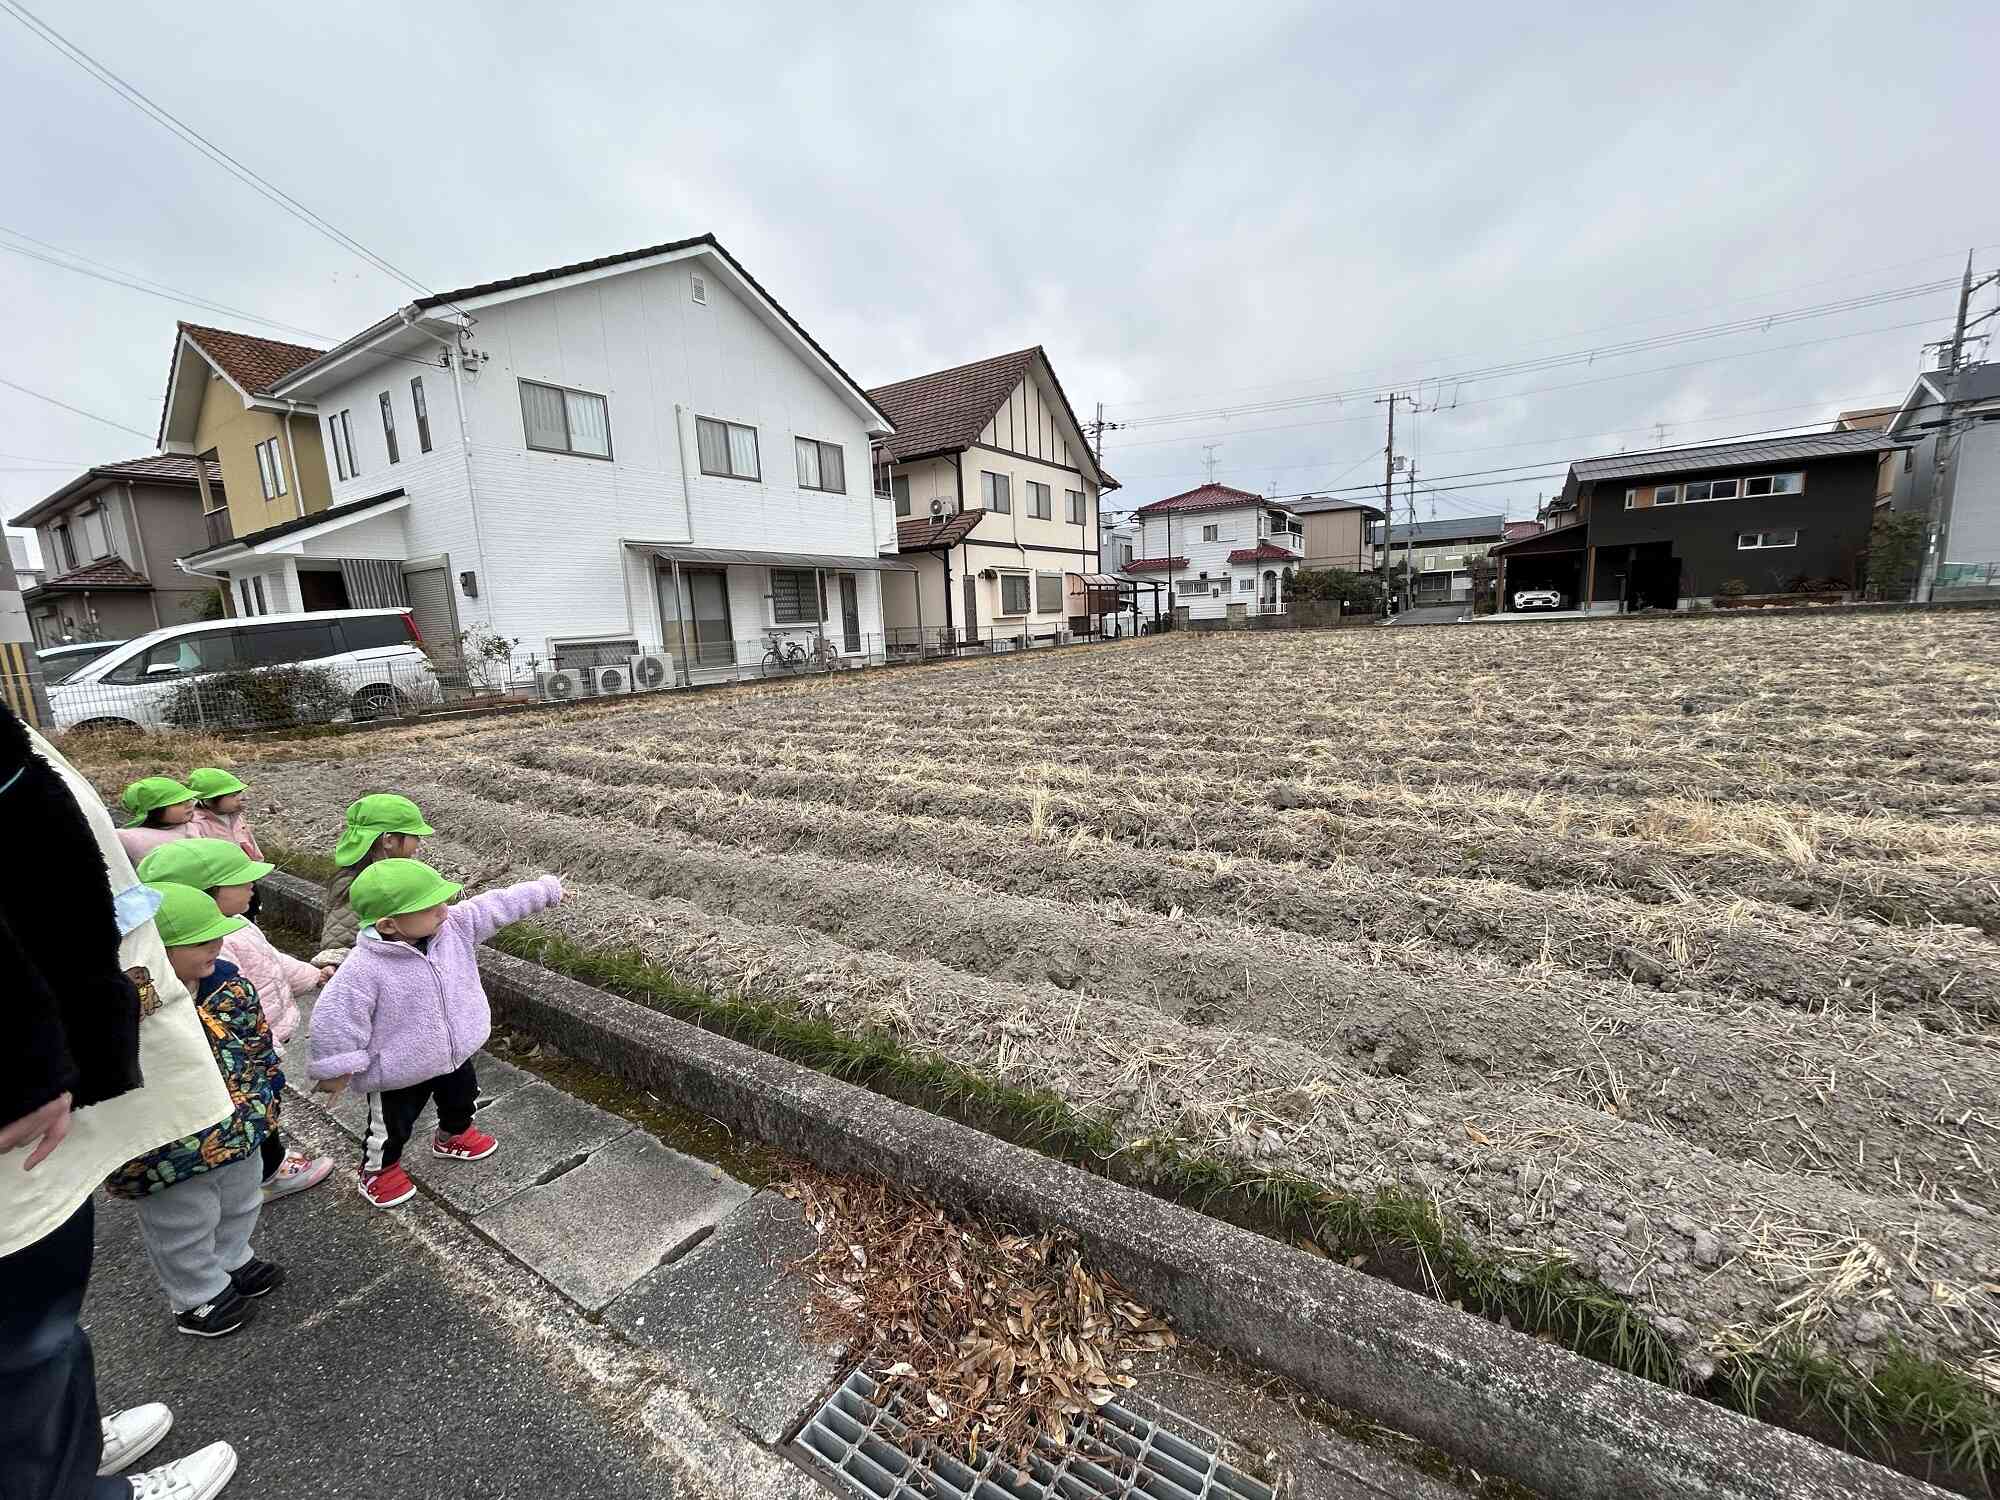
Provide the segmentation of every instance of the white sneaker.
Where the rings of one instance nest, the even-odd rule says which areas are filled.
[[[190,1455],[130,1478],[134,1500],[211,1500],[229,1481],[237,1468],[237,1455],[230,1443],[218,1441]]]
[[[173,1415],[165,1404],[153,1402],[122,1410],[102,1419],[102,1456],[98,1472],[100,1476],[114,1475],[128,1467],[155,1447],[173,1426]]]

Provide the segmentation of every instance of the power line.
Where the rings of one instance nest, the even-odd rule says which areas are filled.
[[[1456,386],[1513,375],[1574,366],[1750,332],[1766,332],[1774,327],[1922,297],[1957,285],[1955,281],[1944,280],[1882,290],[1835,302],[1606,345],[1424,377],[1419,383]],[[1375,397],[1400,381],[1383,385],[1324,392],[1200,410],[1128,419],[1123,425],[1128,428],[1175,424],[1242,415],[1258,415],[1303,406]]]
[[[0,242],[0,249],[39,262],[166,300],[223,314],[246,321],[329,343],[339,342],[334,336],[295,325],[197,295],[114,268],[51,245],[0,224],[0,232],[47,248],[55,254],[45,254],[23,246]]]
[[[156,435],[72,405],[4,378],[0,378],[0,386],[4,386],[70,412],[138,436],[146,440],[149,444],[155,441]]]
[[[428,294],[432,289],[376,253],[224,150],[55,30],[15,0],[0,0],[0,6],[51,46],[115,94],[295,218],[408,287]]]

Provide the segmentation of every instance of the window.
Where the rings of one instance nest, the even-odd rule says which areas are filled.
[[[57,524],[51,528],[51,536],[53,540],[52,556],[60,559],[63,571],[73,570],[78,566],[69,525],[65,522]]]
[[[402,614],[349,615],[339,622],[345,649],[355,651],[402,647],[412,644],[410,617]]]
[[[1679,487],[1672,485],[1655,487],[1653,494],[1653,502],[1655,506],[1669,506],[1679,503]]]
[[[1702,481],[1691,482],[1683,487],[1684,499],[1689,503],[1737,498],[1739,493],[1739,480],[1732,478],[1724,480]]]
[[[395,430],[393,408],[390,393],[386,391],[380,393],[378,398],[384,434],[388,462],[393,465],[400,461],[399,447]]]
[[[267,500],[282,497],[286,492],[284,471],[278,448],[278,439],[274,437],[257,444],[255,448],[263,497]]]
[[[892,482],[896,516],[900,518],[911,516],[911,502],[909,480],[907,476],[895,476]]]
[[[351,434],[350,411],[345,409],[329,418],[329,443],[334,453],[337,476],[342,481],[357,477],[358,469],[355,460]]]
[[[526,444],[532,450],[608,459],[612,456],[607,403],[603,396],[524,380],[520,382]]]
[[[1638,489],[1629,488],[1625,491],[1624,500],[1624,509],[1629,510],[1651,504],[1649,498],[1642,503]]]
[[[1257,585],[1255,577],[1243,577],[1238,582],[1237,589],[1239,593],[1250,593],[1255,591]]]
[[[981,471],[982,499],[985,509],[1001,513],[1011,513],[1011,494],[1009,476]]]
[[[124,684],[168,679],[206,672],[229,670],[242,664],[240,637],[245,633],[236,629],[222,629],[175,637],[157,644],[145,651],[136,653],[106,673],[104,681]]]
[[[873,491],[877,498],[889,498],[892,492],[891,461],[880,443],[871,444],[870,458],[871,462]]]
[[[1061,614],[1064,604],[1063,576],[1059,573],[1038,573],[1035,578],[1036,612],[1042,614]]]
[[[760,458],[756,428],[712,418],[696,418],[700,471],[706,475],[751,480],[761,480]]]
[[[772,569],[770,573],[773,622],[779,624],[814,623],[824,618],[825,606],[823,576],[808,569]],[[818,597],[815,601],[815,578],[820,579]]]
[[[1029,577],[1024,573],[1006,573],[1001,575],[1001,614],[1006,615],[1024,615],[1029,613],[1030,600]]]
[[[846,493],[844,470],[844,451],[840,445],[806,438],[796,438],[795,442],[799,487],[835,493]]]
[[[318,660],[338,655],[342,649],[334,620],[320,622],[294,622],[251,625],[236,633],[242,638],[239,650],[242,666],[261,667]]]
[[[1758,497],[1776,494],[1789,494],[1801,492],[1803,487],[1803,472],[1792,472],[1746,478],[1743,482],[1743,494],[1747,497]]]
[[[432,451],[432,443],[423,378],[419,376],[411,378],[410,385],[413,408],[421,452],[428,453]]]
[[[1202,526],[1201,535],[1201,540],[1205,542],[1215,542],[1220,540],[1220,529],[1219,524],[1207,524]]]
[[[1134,545],[1130,543],[1121,544],[1120,552],[1121,556],[1121,568],[1128,568],[1134,560]]]
[[[94,507],[80,513],[78,519],[81,538],[88,558],[93,561],[110,556],[111,549],[105,516],[101,507]]]
[[[1799,531],[1794,529],[1738,533],[1737,544],[1739,550],[1755,550],[1796,547],[1798,543]]]
[[[1074,525],[1082,525],[1086,523],[1085,493],[1079,490],[1066,490],[1067,518],[1068,523]]]
[[[262,574],[253,578],[250,585],[254,595],[255,613],[259,615],[270,613],[266,598],[264,580]]]
[[[1029,515],[1036,519],[1051,520],[1053,515],[1050,485],[1030,480],[1026,483],[1029,505]]]

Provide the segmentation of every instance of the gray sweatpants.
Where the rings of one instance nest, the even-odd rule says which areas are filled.
[[[262,1162],[256,1152],[238,1161],[200,1174],[138,1200],[137,1209],[143,1240],[157,1277],[176,1313],[188,1311],[216,1298],[229,1286],[229,1274],[254,1258],[250,1242],[261,1204]]]

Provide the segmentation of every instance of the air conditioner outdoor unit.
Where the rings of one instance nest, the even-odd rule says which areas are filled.
[[[671,657],[664,654],[639,654],[629,658],[629,669],[633,691],[650,691],[664,689],[672,684],[674,675]]]
[[[609,696],[627,694],[634,690],[631,669],[625,665],[595,666],[590,669],[591,689],[596,696]]]
[[[557,702],[578,700],[588,695],[589,689],[583,673],[575,670],[559,670],[542,673],[540,680],[541,698],[546,702]]]

